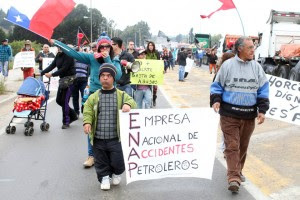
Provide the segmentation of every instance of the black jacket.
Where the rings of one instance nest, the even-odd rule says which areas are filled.
[[[182,66],[186,66],[186,63],[187,53],[183,51],[182,51],[178,53],[177,59],[178,65]]]
[[[217,55],[207,54],[208,59],[208,63],[211,64],[216,64],[216,63],[218,59]]]
[[[55,55],[51,52],[50,52],[47,54],[46,55],[43,51],[41,52],[36,56],[35,61],[37,63],[39,63],[39,70],[43,70],[42,65],[42,61],[39,60],[39,57],[46,58],[55,58]]]
[[[137,50],[136,52],[135,48],[132,54],[135,59],[137,59],[137,58],[139,54]],[[130,53],[128,48],[127,51],[129,53]]]
[[[124,66],[121,66],[122,71],[122,75],[120,79],[116,82],[121,86],[125,86],[123,85],[129,84],[131,83],[130,78],[130,74],[131,70],[127,70],[128,72],[126,75],[125,68]],[[132,54],[129,53],[125,51],[122,51],[119,57],[120,62],[121,60],[125,60],[129,62],[133,63],[135,60]]]
[[[56,67],[57,67],[57,71],[53,73],[52,72],[52,76],[58,76],[61,78],[68,76],[72,76],[76,74],[74,66],[74,59],[71,57],[62,52],[63,53],[57,53],[57,54],[52,63],[45,69],[41,72],[41,76],[42,75],[51,71]]]

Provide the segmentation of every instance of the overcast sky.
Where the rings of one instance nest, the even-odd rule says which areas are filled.
[[[123,30],[126,26],[133,25],[142,20],[147,22],[150,28],[150,32],[155,35],[161,30],[169,36],[175,36],[180,33],[187,34],[191,28],[194,28],[194,33],[229,34],[243,34],[240,20],[235,9],[217,12],[209,19],[201,19],[199,14],[207,15],[219,8],[221,4],[218,0],[153,0],[149,1],[137,0],[113,0],[107,1],[97,0],[74,0],[77,4],[81,3],[90,7],[90,2],[92,1],[92,7],[99,9],[105,18],[114,20],[116,24],[116,28]],[[239,12],[243,22],[246,35],[255,35],[263,29],[268,18],[271,9],[283,11],[289,11],[300,12],[300,0],[233,0]],[[21,3],[17,5],[23,9],[32,9],[33,5],[39,5],[44,0],[21,0]],[[0,8],[7,12],[8,8],[18,0],[0,0]]]

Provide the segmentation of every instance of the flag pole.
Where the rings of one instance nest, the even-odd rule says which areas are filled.
[[[234,3],[235,7],[235,8],[239,17],[242,27],[243,31],[243,35],[245,36],[245,32],[243,23],[241,17],[237,8],[235,4]]]

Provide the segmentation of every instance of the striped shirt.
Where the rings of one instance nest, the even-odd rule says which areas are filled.
[[[75,64],[76,76],[77,78],[81,77],[79,78],[86,78],[88,77],[88,73],[89,65],[84,63],[78,62],[80,61],[75,60]]]

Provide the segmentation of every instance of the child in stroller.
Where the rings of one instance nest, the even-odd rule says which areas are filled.
[[[12,121],[16,118],[25,118],[27,119],[24,125],[25,129],[24,134],[27,136],[32,136],[34,129],[34,125],[31,119],[39,120],[43,121],[40,126],[41,131],[48,131],[50,126],[46,121],[47,101],[49,97],[49,86],[50,80],[44,84],[43,82],[32,77],[27,77],[24,81],[17,93],[19,95],[14,102],[13,116],[9,124],[6,128],[6,134],[13,134],[16,132],[16,128],[13,124],[17,123]],[[46,83],[46,88],[45,86]]]

